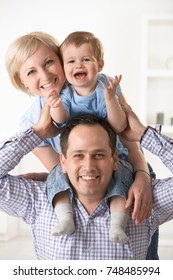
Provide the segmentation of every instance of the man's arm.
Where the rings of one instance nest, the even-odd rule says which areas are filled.
[[[173,139],[172,139],[161,134],[160,133],[160,129],[158,130],[148,126],[142,138],[141,139],[141,146],[149,151],[154,154],[158,156],[167,168],[172,172],[173,172]]]
[[[15,168],[16,165],[20,162],[22,158],[38,145],[40,144],[41,140],[34,132],[31,128],[23,132],[19,133],[5,141],[1,143],[0,148],[0,178],[2,178],[10,171]]]
[[[24,156],[35,148],[44,138],[56,136],[58,130],[52,123],[50,115],[50,111],[49,107],[44,106],[41,115],[40,119],[37,125],[33,125],[33,127],[25,131],[26,132],[19,133],[0,144],[0,209],[11,215],[19,216],[29,222],[30,217],[32,208],[35,201],[34,195],[40,192],[40,186],[41,182],[34,182],[30,180],[24,179],[19,176],[12,176],[8,174],[20,161],[22,158]]]
[[[34,125],[29,129],[24,132],[21,132],[17,134],[9,139],[1,143],[0,148],[0,178],[4,177],[8,172],[15,168],[15,167],[20,161],[23,157],[31,151],[42,142],[42,140],[46,139],[47,138],[57,136],[55,135],[59,133],[59,130],[53,125],[52,120],[50,116],[50,107],[46,104],[45,104],[42,110],[40,118],[38,123]]]
[[[122,142],[127,149],[128,147],[128,155],[127,159],[129,163],[130,162],[132,166],[134,171],[141,170],[145,171],[143,172],[136,172],[136,174],[134,178],[134,181],[131,186],[128,193],[128,198],[126,202],[126,206],[127,208],[134,203],[134,205],[132,217],[134,220],[136,224],[140,223],[144,220],[142,219],[146,219],[150,216],[152,207],[152,198],[151,179],[149,175],[148,176],[149,172],[146,160],[143,153],[142,152],[139,143],[135,142],[125,141],[123,140]],[[144,205],[145,207],[145,212],[144,209]]]
[[[170,138],[164,135],[160,134],[160,127],[155,129],[151,127],[147,127],[142,124],[136,114],[132,111],[131,107],[126,104],[127,105],[123,105],[123,108],[127,116],[128,120],[128,127],[122,132],[121,136],[129,141],[136,141],[140,142],[142,147],[146,149],[160,158],[167,168],[173,172],[173,139]]]
[[[36,190],[38,184],[33,181],[31,186],[31,181],[23,179],[18,176],[13,176],[8,174],[11,170],[15,168],[15,166],[19,163],[23,156],[30,152],[34,147],[40,143],[41,139],[34,133],[33,129],[28,129],[27,131],[16,135],[3,142],[0,147],[0,209],[10,215],[17,216],[23,218],[27,223],[31,223],[30,222],[31,215],[34,203],[35,203],[33,190],[37,191]]]

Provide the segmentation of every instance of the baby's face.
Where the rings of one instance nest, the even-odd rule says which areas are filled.
[[[90,43],[85,43],[78,47],[73,44],[70,45],[64,48],[63,53],[63,57],[64,69],[66,77],[69,83],[73,85],[77,92],[81,95],[89,95],[95,88],[97,79],[97,75],[100,70],[101,72],[100,66],[95,57],[93,48]]]

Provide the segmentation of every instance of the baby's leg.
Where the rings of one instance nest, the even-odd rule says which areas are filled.
[[[128,240],[128,238],[125,232],[125,229],[127,224],[128,216],[128,212],[125,208],[125,202],[126,202],[124,198],[119,196],[113,196],[115,197],[111,197],[110,208],[111,215],[110,228],[110,237],[113,242],[118,243],[126,243]]]
[[[50,203],[53,207],[58,218],[59,223],[56,225],[52,232],[53,235],[56,236],[68,234],[74,233],[75,227],[73,219],[73,212],[70,199],[69,198],[69,193],[71,188],[67,179],[67,178],[63,172],[60,164],[57,164],[52,170],[49,174],[46,182],[48,199]]]
[[[128,218],[128,211],[125,207],[126,199],[127,198],[129,189],[134,180],[133,175],[133,170],[131,166],[128,162],[123,160],[119,160],[118,169],[113,173],[113,177],[107,193],[107,197],[110,198],[110,210],[111,214],[110,229],[110,237],[113,242],[118,243],[125,243],[129,240],[128,239],[125,233],[125,230]]]
[[[54,236],[58,236],[62,235],[71,234],[75,231],[75,227],[73,217],[73,210],[69,200],[68,193],[68,191],[64,191],[55,195],[54,199],[53,200],[53,206],[59,222],[58,223],[54,228],[52,231],[52,235]]]

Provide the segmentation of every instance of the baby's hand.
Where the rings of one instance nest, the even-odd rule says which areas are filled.
[[[60,107],[62,103],[61,102],[61,97],[59,93],[58,95],[55,91],[51,91],[48,96],[47,98],[47,102],[46,100],[47,104],[51,107],[49,108],[56,108]]]
[[[114,99],[116,95],[116,89],[120,82],[122,77],[122,75],[117,76],[117,74],[114,79],[112,78],[108,78],[110,85],[111,86],[108,86],[104,85],[105,93],[105,99],[110,100]]]

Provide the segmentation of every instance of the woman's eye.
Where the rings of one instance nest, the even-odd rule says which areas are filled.
[[[45,66],[50,65],[54,62],[51,58],[49,61],[48,59],[45,63]]]
[[[37,71],[35,70],[30,70],[27,74],[27,76],[29,76],[35,73]]]

